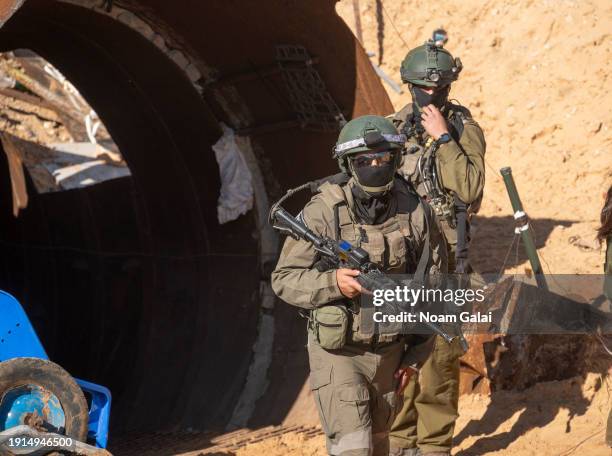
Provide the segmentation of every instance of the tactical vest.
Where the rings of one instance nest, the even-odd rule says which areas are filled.
[[[405,213],[399,213],[379,225],[369,225],[358,223],[355,218],[353,209],[354,205],[353,196],[349,185],[342,186],[326,182],[319,188],[321,201],[334,212],[334,234],[336,238],[345,240],[356,246],[360,246],[369,253],[370,259],[388,273],[404,274],[410,272],[408,262],[416,264],[415,259],[418,250],[411,221],[411,214]],[[371,343],[375,334],[370,333],[366,334],[362,330],[360,300],[357,298],[352,300],[352,322],[349,340],[358,343]],[[399,333],[386,333],[377,335],[378,342],[390,342],[398,339]]]
[[[477,199],[469,204],[462,201],[455,195],[445,192],[454,202],[452,211],[454,212],[454,226],[447,226],[444,230],[447,237],[455,237],[455,263],[458,272],[464,272],[462,265],[467,264],[469,239],[469,223],[470,215],[479,212],[483,196],[482,192]],[[425,129],[417,121],[412,105],[409,105],[393,117],[394,124],[398,126],[403,120],[404,124],[400,130],[410,139],[414,139],[422,147],[428,147],[430,139],[424,140]],[[464,125],[466,121],[472,118],[470,111],[459,104],[447,103],[448,113],[446,117],[448,122],[449,132],[453,139],[459,144],[464,130]],[[446,227],[446,221],[441,219],[442,224]]]
[[[417,125],[416,119],[412,105],[409,105],[394,116],[392,119],[397,128],[403,121],[401,132],[407,136],[408,140],[415,139],[420,146],[424,147],[429,145],[428,140],[424,140],[423,135],[425,132],[424,128]],[[463,106],[452,103],[447,103],[448,111],[447,120],[451,137],[459,144],[464,130],[465,123],[472,118],[470,111]],[[468,205],[461,202],[469,213],[478,213],[482,199],[482,193],[477,199]],[[398,115],[402,114],[405,118]]]

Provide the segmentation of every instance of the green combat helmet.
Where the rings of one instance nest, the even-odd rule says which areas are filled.
[[[353,176],[360,187],[368,193],[373,194],[379,194],[388,191],[392,186],[395,173],[401,161],[401,151],[406,141],[406,136],[399,133],[393,123],[384,117],[372,115],[367,115],[350,120],[342,129],[335,147],[333,157],[337,159],[341,170]],[[367,151],[370,154],[362,154]],[[357,154],[361,156],[353,157]]]
[[[438,29],[433,32],[433,37],[424,44],[409,51],[401,65],[400,71],[402,82],[423,86],[434,87],[443,87],[448,85],[456,80],[463,67],[460,58],[455,58],[443,47],[448,38],[446,32],[442,29]]]

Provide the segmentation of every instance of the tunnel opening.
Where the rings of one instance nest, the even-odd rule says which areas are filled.
[[[393,109],[366,55],[334,10],[334,1],[288,2],[241,3],[239,16],[233,2],[188,3],[182,7],[163,1],[29,0],[0,30],[0,51],[28,47],[54,64],[78,89],[104,121],[132,174],[87,188],[34,196],[18,218],[11,216],[10,181],[6,163],[0,163],[0,184],[5,191],[0,199],[0,250],[3,272],[0,285],[22,301],[51,357],[74,375],[109,386],[115,395],[111,424],[113,439],[122,433],[255,427],[288,422],[302,408],[308,373],[304,323],[293,308],[276,301],[268,279],[278,253],[279,240],[266,222],[269,204],[291,187],[338,171],[330,155],[341,120],[365,114],[388,114]],[[212,147],[224,133],[222,122],[232,128],[253,178],[253,209],[229,223],[219,224],[217,202],[222,184]],[[304,201],[296,198],[287,208],[296,212]]]
[[[130,176],[130,171],[119,149],[100,118],[70,81],[48,61],[29,49],[17,49],[7,53],[0,53],[0,92],[2,116],[0,120],[1,138],[9,165],[12,185],[14,215],[18,216],[19,210],[27,207],[28,196],[26,191],[24,169],[28,174],[38,194],[81,188],[118,178]]]
[[[3,270],[1,287],[15,295],[24,305],[52,359],[75,376],[108,385],[115,396],[114,429],[169,429],[194,425],[200,428],[228,421],[248,369],[257,326],[259,279],[259,247],[256,221],[252,212],[220,227],[216,211],[220,182],[217,165],[210,149],[220,135],[218,123],[205,108],[189,78],[153,44],[119,22],[80,7],[57,2],[52,9],[40,2],[28,2],[0,32],[1,51],[28,47],[54,64],[69,78],[100,115],[129,165],[132,175],[88,187],[47,194],[37,193],[31,178],[26,179],[31,202],[16,219],[12,216],[10,179],[6,162],[2,164],[2,244]],[[229,339],[223,332],[229,328],[238,336]]]

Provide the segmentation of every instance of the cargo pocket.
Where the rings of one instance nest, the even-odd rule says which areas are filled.
[[[343,347],[346,343],[347,334],[349,326],[349,314],[347,309],[341,305],[330,305],[314,309],[312,313],[315,339],[321,347],[328,350],[339,349]]]
[[[389,255],[388,264],[390,268],[395,268],[401,265],[405,261],[406,255],[406,246],[405,239],[403,235],[400,230],[396,230],[390,233],[384,235],[389,249]]]
[[[318,411],[323,431],[328,437],[332,437],[333,433],[329,425],[331,420],[333,404],[332,403],[332,391],[331,380],[332,366],[324,366],[310,372],[310,384],[313,395],[313,398]]]
[[[337,393],[338,401],[338,421],[343,434],[353,432],[366,426],[371,425],[370,408],[370,394],[366,385],[357,384],[359,385],[339,385],[335,388]]]
[[[318,389],[331,383],[331,366],[325,366],[319,367],[317,369],[310,372],[310,381],[311,389],[314,390]]]

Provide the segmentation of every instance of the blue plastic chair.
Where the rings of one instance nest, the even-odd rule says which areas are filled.
[[[48,356],[20,303],[10,294],[0,290],[0,362],[19,357],[31,357],[49,360]],[[107,448],[111,403],[112,399],[110,391],[106,388],[83,380],[74,379],[85,393],[91,396],[91,403],[89,413],[88,441],[94,442],[98,448]]]

